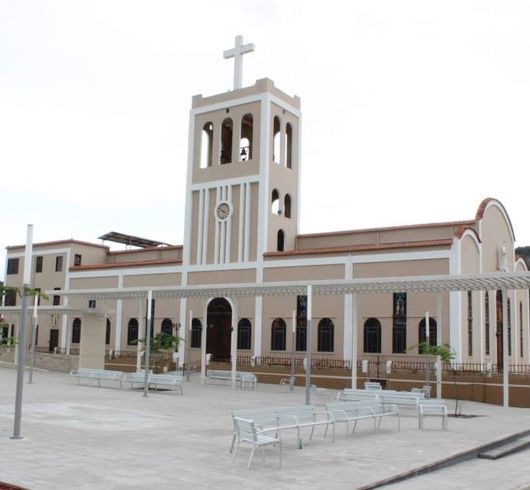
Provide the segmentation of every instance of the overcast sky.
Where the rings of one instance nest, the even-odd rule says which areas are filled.
[[[189,108],[193,94],[212,95],[232,88],[233,61],[223,60],[222,51],[232,47],[237,33],[256,45],[256,52],[244,56],[243,85],[268,76],[284,92],[301,96],[303,113],[301,233],[473,218],[483,197],[498,197],[512,218],[518,245],[530,245],[529,193],[530,129],[530,2],[505,0],[383,0],[310,2],[306,0],[195,1],[54,1],[0,0],[0,189],[3,200],[0,236],[2,272],[6,245],[24,243],[26,223],[33,223],[36,242],[70,238],[92,241],[111,230],[179,244],[183,241],[184,202]]]

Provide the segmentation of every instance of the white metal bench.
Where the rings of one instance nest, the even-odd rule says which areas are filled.
[[[170,387],[175,393],[178,389],[182,396],[183,392],[182,384],[184,380],[183,376],[178,375],[160,374],[149,374],[148,379],[149,385],[154,387],[157,392],[159,388],[164,387]]]
[[[279,434],[277,434],[273,437],[264,433],[252,420],[249,420],[238,417],[234,417],[234,426],[237,436],[234,438],[232,448],[233,449],[234,442],[237,442],[236,450],[232,461],[235,462],[241,443],[248,443],[252,445],[252,450],[246,467],[250,469],[251,464],[256,448],[263,448],[263,452],[266,445],[279,445],[279,467],[281,467],[282,461],[282,454],[281,439]]]
[[[441,402],[432,400],[432,401],[423,400],[419,402],[418,409],[418,428],[423,431],[424,425],[424,417],[430,416],[442,418],[442,429],[447,431],[448,427],[448,410],[447,405]]]
[[[79,385],[81,380],[81,379],[85,378],[86,379],[92,379],[92,371],[93,370],[89,369],[79,368],[81,369],[75,369],[70,372],[70,376],[78,378],[77,379]]]
[[[327,434],[327,426],[332,425],[332,439],[335,440],[335,425],[333,419],[325,412],[318,412],[313,405],[299,405],[295,406],[275,407],[232,411],[232,415],[233,419],[237,417],[247,420],[252,420],[264,433],[271,432],[276,433],[283,430],[296,430],[297,436],[298,447],[302,447],[301,429],[306,428],[311,428],[309,440],[313,437],[315,427],[321,425],[325,425]],[[230,451],[232,452],[235,443],[238,436],[234,421],[234,432]]]
[[[364,389],[367,390],[382,390],[382,387],[380,383],[378,382],[374,382],[366,381],[364,384]]]
[[[335,423],[345,423],[347,434],[349,429],[349,422],[353,422],[352,435],[355,430],[358,421],[366,419],[373,419],[374,423],[374,432],[379,428],[383,417],[389,416],[393,416],[397,417],[398,430],[400,430],[399,408],[395,405],[384,405],[380,402],[376,401],[339,401],[326,404],[326,410],[333,419]]]
[[[83,368],[79,369],[70,371],[70,376],[77,377],[79,385],[81,379],[87,379],[96,380],[98,387],[101,387],[101,381],[104,380],[110,381],[114,381],[119,383],[121,389],[123,388],[123,384],[124,372],[120,371],[106,370],[94,369]]]
[[[378,399],[385,405],[393,404],[402,407],[411,407],[417,409],[420,402],[426,399],[424,393],[400,392],[391,392],[386,390],[382,390],[379,394],[380,398]]]
[[[255,374],[250,372],[246,372],[236,371],[236,375],[235,378],[241,389],[243,389],[247,386],[249,386],[253,389],[255,389],[257,384],[257,378]],[[208,379],[213,382],[217,381],[232,382],[232,371],[224,370],[208,370],[206,375]]]
[[[148,374],[148,385],[158,391],[159,388],[164,387],[171,387],[172,391],[176,392],[178,390],[182,395],[183,393],[182,385],[184,378],[179,375],[159,374]],[[129,373],[125,375],[124,382],[130,383],[131,387],[132,388],[145,386],[145,373]]]
[[[337,394],[337,400],[346,401],[363,401],[361,400],[375,401],[379,400],[380,390],[373,390],[351,389],[345,389]]]

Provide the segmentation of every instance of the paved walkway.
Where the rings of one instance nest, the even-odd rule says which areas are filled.
[[[79,386],[64,373],[34,372],[34,385],[24,384],[23,440],[12,440],[16,370],[0,366],[0,480],[32,489],[207,489],[277,488],[282,489],[355,489],[436,461],[489,442],[530,428],[530,409],[509,409],[469,402],[464,405],[464,413],[481,416],[467,419],[450,419],[448,432],[439,431],[440,420],[427,421],[428,430],[418,431],[414,415],[402,416],[402,430],[397,433],[395,420],[383,420],[381,432],[374,434],[368,421],[360,426],[353,437],[345,437],[343,426],[338,428],[336,442],[323,438],[321,429],[302,450],[297,449],[295,434],[284,434],[284,467],[278,470],[275,450],[269,449],[265,461],[258,455],[251,470],[246,470],[247,448],[243,449],[235,465],[229,453],[232,430],[230,411],[234,409],[305,403],[305,394],[301,388],[290,394],[278,386],[260,384],[255,391],[242,391],[219,385],[202,385],[197,382],[185,383],[184,396],[167,393],[153,393],[146,399],[136,390]],[[530,451],[495,462],[473,461],[395,485],[396,488],[523,488],[530,485]]]

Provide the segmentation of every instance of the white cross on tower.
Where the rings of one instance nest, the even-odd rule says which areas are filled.
[[[243,45],[243,36],[239,35],[235,37],[235,47],[231,49],[224,51],[223,55],[225,59],[234,57],[234,90],[238,89],[242,87],[242,55],[250,52],[254,51],[254,44],[250,43],[250,44]]]

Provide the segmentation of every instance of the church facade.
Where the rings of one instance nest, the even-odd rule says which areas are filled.
[[[71,240],[34,244],[31,286],[42,290],[247,284],[365,278],[400,277],[527,270],[524,261],[514,255],[515,234],[507,211],[499,200],[484,198],[474,214],[460,221],[300,235],[301,100],[281,92],[270,79],[261,79],[253,85],[210,97],[193,96],[190,114],[184,241],[182,246],[144,244],[133,250],[111,251],[107,246]],[[449,344],[456,354],[455,361],[502,364],[502,296],[498,291],[395,293],[360,295],[354,323],[351,295],[315,296],[312,307],[312,355],[332,359],[352,359],[352,325],[357,324],[357,359],[367,359],[378,354],[394,360],[418,354],[416,344],[426,340],[428,323],[429,342]],[[206,335],[206,350],[218,361],[230,361],[232,343],[236,343],[238,356],[288,356],[292,350],[302,355],[307,346],[306,303],[305,296],[275,296],[271,297],[156,299],[154,305],[154,332],[178,333],[187,340],[181,346],[188,360],[200,359],[201,335]],[[106,348],[118,352],[137,350],[136,340],[142,333],[145,305],[133,300],[121,299],[97,305],[112,312],[107,320]],[[508,297],[508,353],[512,364],[528,364],[530,347],[528,290],[510,291]],[[81,339],[82,319],[51,313],[39,316],[38,349],[47,350],[75,348]],[[21,286],[24,255],[24,246],[8,246],[5,285]],[[52,295],[41,304],[61,306],[69,299]],[[17,305],[17,297],[4,297],[4,305]]]

